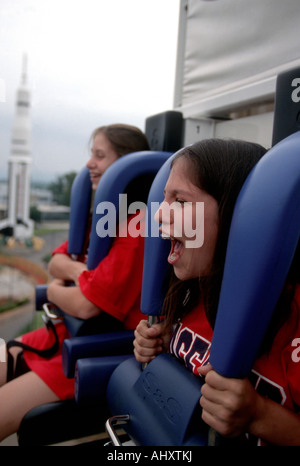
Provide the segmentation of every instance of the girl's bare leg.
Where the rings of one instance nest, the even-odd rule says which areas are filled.
[[[59,401],[57,396],[34,372],[30,371],[23,375],[14,379],[0,388],[0,441],[4,439],[18,430],[22,419],[27,412],[31,409],[42,404],[50,402]]]
[[[6,383],[7,381],[7,362],[1,362],[1,359],[0,362],[0,387]],[[14,367],[16,363],[17,356],[22,350],[22,348],[16,347],[12,347],[10,350],[10,354],[13,356],[14,360]],[[17,338],[15,339],[21,341],[21,337]],[[3,353],[6,353],[6,349],[4,350],[3,348]]]

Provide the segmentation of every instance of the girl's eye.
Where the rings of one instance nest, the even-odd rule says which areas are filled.
[[[182,199],[178,199],[177,197],[176,202],[182,205],[186,202]]]

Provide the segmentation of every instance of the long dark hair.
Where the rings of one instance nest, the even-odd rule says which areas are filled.
[[[201,300],[204,305],[206,315],[212,328],[214,328],[222,280],[229,231],[235,202],[245,180],[256,163],[266,153],[266,149],[257,144],[236,140],[225,140],[211,139],[201,141],[181,150],[174,158],[173,165],[180,158],[184,157],[188,162],[189,175],[192,183],[205,190],[217,200],[219,208],[219,230],[215,252],[209,273],[205,277],[201,277],[182,282],[172,273],[169,286],[164,303],[163,313],[165,314],[167,324],[175,322],[193,309]],[[292,308],[296,285],[300,282],[299,260],[300,252],[300,245],[299,243],[284,286],[277,304],[258,355],[268,352],[278,331],[289,316]]]
[[[213,260],[207,276],[181,282],[172,274],[169,288],[165,298],[163,311],[167,318],[167,323],[173,323],[185,313],[189,312],[201,299],[204,304],[206,315],[211,326],[214,327],[223,273],[229,230],[235,202],[244,182],[251,170],[261,157],[266,153],[266,149],[258,144],[237,140],[208,139],[196,143],[181,150],[172,161],[174,165],[179,158],[185,158],[188,163],[188,173],[193,184],[203,189],[217,200],[219,209],[219,231]]]

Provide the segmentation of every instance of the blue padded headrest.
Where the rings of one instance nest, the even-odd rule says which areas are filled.
[[[99,183],[95,194],[93,214],[92,225],[88,255],[87,265],[90,270],[96,268],[99,263],[107,254],[113,239],[112,234],[109,230],[110,225],[108,225],[107,236],[103,237],[99,237],[96,231],[97,223],[102,217],[107,215],[106,211],[101,213],[96,209],[101,202],[110,202],[115,206],[118,220],[119,204],[119,194],[124,193],[129,183],[136,178],[145,174],[151,174],[155,175],[164,162],[170,157],[171,153],[151,151],[140,151],[122,157],[112,164],[104,173]]]
[[[238,197],[231,224],[222,285],[216,322],[213,337],[210,361],[215,370],[227,377],[244,377],[250,372],[284,283],[299,240],[300,220],[300,132],[297,132],[277,144],[259,161],[248,177]]]
[[[300,120],[299,116],[300,106],[300,67],[299,67],[280,73],[277,77],[276,86],[275,105],[274,112],[273,133],[272,144],[273,146],[282,140],[300,129]]]
[[[91,183],[89,171],[87,167],[85,167],[78,173],[73,182],[71,191],[70,210],[69,230],[68,247],[68,253],[78,255],[82,253],[86,234],[86,228],[91,206]]]
[[[179,150],[182,146],[183,142],[184,122],[182,113],[177,111],[172,110],[153,115],[147,118],[145,124],[145,133],[148,140],[151,150],[173,152],[173,153]]]
[[[152,208],[161,203],[164,198],[163,192],[170,173],[171,162],[175,155],[169,158],[164,164],[158,172],[153,182],[149,193],[147,205],[147,215],[146,230],[148,234],[145,239],[143,279],[141,301],[141,310],[144,314],[153,316],[160,315],[164,298],[163,287],[163,283],[167,273],[169,266],[167,259],[170,249],[170,242],[162,239],[158,233],[158,229],[159,225],[153,220],[156,210]]]

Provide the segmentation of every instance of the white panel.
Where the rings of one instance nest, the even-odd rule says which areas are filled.
[[[185,119],[184,138],[184,145],[192,144],[200,140],[214,137],[214,132],[215,124],[214,120],[204,119],[191,119],[187,118]]]
[[[214,1],[184,0],[181,7],[181,33],[179,30],[178,65],[182,69],[176,73],[181,82],[181,92],[177,82],[174,106],[190,116],[198,114],[212,115],[239,103],[235,92],[243,88],[247,91],[239,96],[244,98],[244,105],[260,100],[272,98],[275,87],[275,77],[280,71],[300,65],[299,33],[300,15],[300,0],[218,0]],[[251,86],[255,88],[251,95]],[[223,102],[218,102],[221,95]]]
[[[230,138],[246,140],[252,142],[258,143],[269,149],[272,144],[273,116],[272,112],[264,114],[242,118],[224,122],[216,122],[214,136],[218,138]]]

